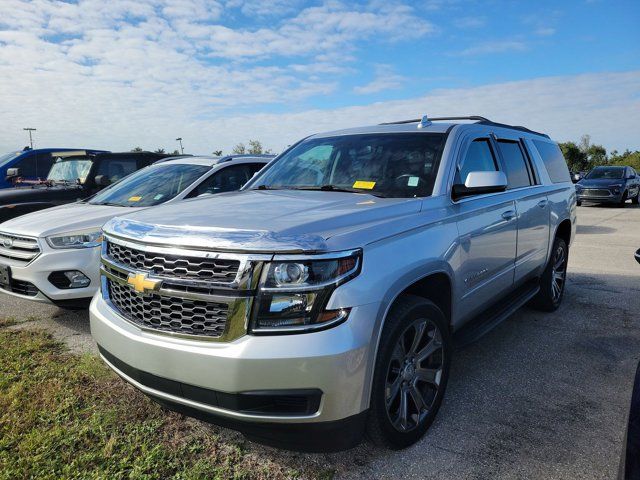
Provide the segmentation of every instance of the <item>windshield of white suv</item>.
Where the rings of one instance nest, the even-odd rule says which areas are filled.
[[[438,133],[393,133],[379,134],[347,135],[306,140],[285,153],[252,182],[249,189],[280,189],[342,191],[371,194],[376,196],[401,198],[422,197],[431,195],[446,135]]]
[[[195,182],[199,178],[211,169],[211,166],[188,164],[158,164],[136,172],[103,190],[91,199],[89,203],[94,204],[133,207],[148,207],[163,203],[173,198]]]
[[[84,183],[91,169],[93,162],[92,160],[85,158],[81,158],[77,159],[60,159],[53,164],[47,176],[47,180],[58,182],[74,182]]]
[[[590,179],[622,179],[624,175],[624,167],[599,167],[592,170],[585,178]]]

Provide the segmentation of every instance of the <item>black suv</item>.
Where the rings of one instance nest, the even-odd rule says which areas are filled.
[[[7,180],[11,179],[15,181],[17,187],[0,190],[0,222],[31,212],[63,204],[70,203],[91,196],[106,186],[128,175],[170,155],[148,152],[96,153],[84,151],[65,151],[54,153],[55,160],[45,180],[23,181],[19,169],[11,168],[7,170]]]

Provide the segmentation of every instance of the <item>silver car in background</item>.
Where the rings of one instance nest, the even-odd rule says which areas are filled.
[[[105,362],[128,382],[167,407],[241,431],[253,439],[296,450],[336,450],[353,447],[366,433],[375,443],[403,449],[421,438],[434,420],[446,388],[454,345],[473,341],[528,302],[545,311],[556,310],[563,298],[569,249],[576,227],[576,194],[559,147],[547,135],[477,117],[427,118],[312,135],[287,149],[239,192],[159,207],[107,222],[102,249],[102,290],[90,307],[91,330]]]

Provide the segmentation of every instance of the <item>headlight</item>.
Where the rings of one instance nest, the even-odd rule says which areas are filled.
[[[284,256],[282,261],[274,261],[266,265],[254,310],[252,328],[252,333],[298,333],[324,329],[342,322],[348,317],[349,309],[325,310],[326,305],[333,290],[338,286],[357,276],[361,267],[361,251],[357,250],[313,257],[315,256]]]
[[[102,231],[92,231],[90,232],[72,232],[62,235],[46,237],[47,242],[51,247],[56,249],[77,248],[87,248],[96,247],[100,245],[102,241]]]

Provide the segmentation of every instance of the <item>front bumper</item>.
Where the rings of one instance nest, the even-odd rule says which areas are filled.
[[[622,199],[623,193],[622,191],[616,195],[612,192],[608,195],[604,195],[600,194],[596,195],[586,193],[584,190],[580,192],[576,192],[577,200],[581,202],[604,203],[620,203]]]
[[[0,263],[11,267],[11,279],[32,284],[38,290],[36,295],[23,295],[0,288],[0,292],[28,300],[62,305],[71,304],[79,300],[89,300],[99,288],[100,282],[99,268],[100,260],[100,248],[66,249],[52,249],[41,238],[39,241],[41,252],[37,257],[28,264],[18,261],[0,257]],[[64,289],[57,288],[47,279],[52,272],[74,270],[80,271],[90,279],[90,285],[84,288]]]
[[[225,343],[187,339],[142,330],[122,318],[106,304],[100,295],[95,295],[90,308],[91,333],[103,352],[103,359],[123,378],[148,395],[172,408],[205,416],[214,422],[235,428],[264,441],[273,425],[279,425],[308,435],[314,424],[324,430],[363,424],[362,418],[368,407],[373,330],[379,307],[378,303],[354,307],[345,323],[327,330],[307,334],[264,336],[245,335],[231,342]],[[273,414],[236,409],[205,401],[200,397],[186,394],[187,389],[209,391],[224,395],[234,395],[252,392],[287,392],[305,390],[322,392],[315,411],[302,414]],[[150,376],[158,380],[153,383],[139,380]],[[306,449],[295,443],[288,448]],[[141,375],[137,380],[131,372]],[[174,388],[177,383],[184,388]]]

